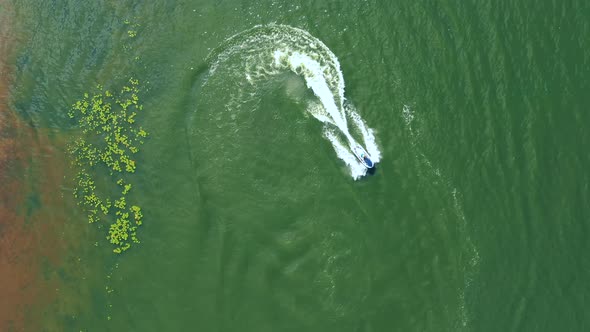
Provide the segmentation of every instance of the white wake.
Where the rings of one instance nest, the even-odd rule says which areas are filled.
[[[375,164],[381,160],[381,153],[376,143],[374,132],[364,121],[349,102],[345,104],[344,89],[344,81],[339,62],[337,58],[324,43],[303,30],[289,26],[272,24],[264,26],[258,26],[229,38],[222,47],[222,51],[214,56],[209,72],[209,77],[223,66],[239,66],[232,72],[241,74],[248,84],[254,86],[267,81],[270,76],[276,75],[288,70],[304,78],[307,85],[319,99],[321,106],[311,103],[307,108],[307,112],[326,125],[322,134],[331,142],[338,158],[342,159],[348,167],[353,178],[357,179],[365,175],[367,170],[356,158],[350,148],[356,144],[363,145]],[[239,65],[229,60],[239,56]],[[245,98],[248,94],[240,93],[238,98]]]

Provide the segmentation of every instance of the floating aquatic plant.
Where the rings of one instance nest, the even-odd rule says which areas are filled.
[[[148,134],[144,129],[137,124],[136,118],[143,108],[139,102],[138,93],[139,80],[131,78],[125,86],[116,94],[98,85],[94,94],[85,93],[82,99],[74,103],[68,115],[75,120],[83,133],[68,146],[74,164],[78,170],[74,195],[87,214],[89,223],[102,222],[109,223],[107,240],[115,246],[114,253],[121,253],[130,248],[132,243],[139,243],[136,231],[141,224],[143,216],[138,205],[128,205],[127,198],[133,186],[128,180],[130,174],[135,172],[137,166],[135,157]],[[118,187],[120,192],[119,197],[104,196],[106,192],[112,192],[111,188],[97,189],[96,174],[105,169]]]

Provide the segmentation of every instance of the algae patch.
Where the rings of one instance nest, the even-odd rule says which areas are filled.
[[[82,99],[74,104],[68,115],[77,122],[82,134],[70,143],[68,149],[74,165],[77,169],[74,194],[87,215],[89,223],[105,223],[109,225],[107,239],[114,247],[114,253],[121,253],[131,247],[132,243],[139,243],[137,228],[142,225],[143,214],[140,205],[128,202],[129,194],[132,190],[131,176],[136,170],[136,156],[148,133],[135,121],[143,109],[138,97],[139,81],[131,78],[125,86],[117,93],[106,90],[101,86],[97,86],[93,94],[85,93]],[[99,174],[107,175],[111,181],[100,181],[102,187],[97,188]]]

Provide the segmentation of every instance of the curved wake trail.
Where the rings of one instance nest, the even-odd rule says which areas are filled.
[[[356,145],[363,145],[374,163],[380,162],[381,153],[376,143],[374,132],[348,102],[345,106],[344,87],[344,80],[337,57],[324,43],[303,30],[288,26],[274,25],[258,26],[231,37],[220,47],[221,51],[213,55],[208,77],[212,76],[220,68],[239,79],[245,78],[248,84],[254,87],[267,81],[269,77],[290,71],[304,78],[306,84],[321,102],[321,106],[311,103],[307,107],[306,111],[319,121],[325,124],[323,134],[331,143],[338,157],[343,160],[348,167],[353,178],[357,179],[365,175],[367,170],[356,158],[350,148]],[[229,104],[240,103],[239,98],[247,97],[247,93],[240,91]],[[207,85],[207,77],[202,85]]]

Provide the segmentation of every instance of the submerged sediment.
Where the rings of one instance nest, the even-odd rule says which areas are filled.
[[[0,192],[0,331],[22,331],[61,330],[58,315],[73,315],[80,308],[79,299],[74,303],[62,296],[72,297],[72,288],[65,283],[65,278],[75,278],[77,274],[85,273],[79,260],[70,259],[77,246],[76,235],[72,233],[71,227],[65,227],[70,217],[66,213],[71,203],[64,200],[61,192],[68,167],[58,134],[32,127],[20,119],[11,106],[11,91],[14,74],[15,52],[18,48],[15,28],[12,21],[14,12],[7,1],[0,0],[0,107]]]

